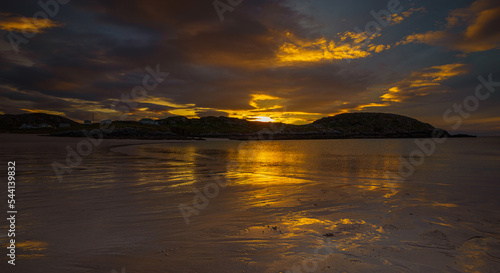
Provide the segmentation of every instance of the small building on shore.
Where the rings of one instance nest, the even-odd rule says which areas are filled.
[[[66,128],[70,127],[70,124],[66,123],[60,123],[59,126],[61,128]]]
[[[36,126],[26,124],[22,124],[19,128],[20,129],[34,129],[38,127],[34,127]]]
[[[44,123],[42,123],[37,126],[28,124],[23,124],[18,128],[21,129],[32,129],[47,128],[51,128],[52,126],[48,124]]]
[[[139,122],[144,125],[157,125],[159,124],[158,121],[153,120],[149,118],[143,118],[145,119],[141,119]]]
[[[92,124],[91,120],[84,120],[84,125],[92,125]]]
[[[105,125],[109,125],[113,122],[109,119],[105,119],[107,120],[102,120],[100,123],[100,124]]]

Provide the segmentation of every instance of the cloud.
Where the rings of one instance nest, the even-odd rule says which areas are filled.
[[[356,106],[351,108],[345,109],[339,112],[340,113],[350,112],[355,111],[361,111],[367,108],[378,107],[385,107],[391,105],[388,103],[368,103],[366,104],[360,104]]]
[[[289,32],[286,33],[286,42],[284,42],[277,54],[278,61],[281,63],[302,62],[313,62],[338,60],[362,59],[381,52],[390,49],[391,45],[376,44],[371,41],[382,35],[378,32],[371,34],[365,31],[361,32],[347,31],[342,33],[338,33],[334,39],[328,39],[324,37],[311,40],[301,39]]]
[[[228,113],[223,111],[213,110],[200,110],[196,112],[196,115],[199,117],[216,116],[218,117],[221,116],[227,117],[228,115]]]
[[[355,99],[356,94],[365,90],[369,81],[365,72],[342,71],[341,67],[331,63],[312,63],[305,67],[289,67],[286,62],[280,62],[277,53],[286,40],[309,41],[308,32],[295,20],[303,16],[277,2],[259,1],[247,2],[225,16],[225,21],[221,23],[210,2],[199,0],[187,5],[174,1],[131,2],[125,6],[121,1],[90,1],[75,3],[75,10],[69,9],[62,10],[59,18],[72,18],[66,22],[68,28],[58,28],[31,42],[24,53],[36,62],[30,66],[16,64],[0,68],[0,81],[11,85],[15,91],[0,96],[13,98],[23,96],[24,100],[15,100],[16,104],[24,109],[40,109],[62,111],[69,117],[88,119],[89,112],[99,113],[99,119],[119,117],[121,113],[113,109],[112,103],[121,100],[121,96],[130,92],[134,86],[140,85],[145,73],[144,66],[160,64],[161,71],[170,72],[169,77],[156,88],[148,92],[148,96],[127,113],[130,119],[177,114],[193,117],[210,113],[220,113],[234,117],[274,116],[280,121],[303,123],[336,111],[343,101]],[[357,33],[347,32],[340,38],[348,44],[353,40],[361,38]],[[386,46],[376,45],[366,48],[367,52],[382,52]],[[78,15],[71,12],[87,13],[84,21],[78,21]],[[347,57],[355,57],[352,50]],[[287,31],[295,35],[288,36]]]
[[[65,114],[64,112],[56,111],[45,110],[35,109],[22,109],[20,110],[25,111],[29,113],[43,113],[47,114],[56,115],[65,116]]]
[[[286,34],[287,40],[280,48],[277,57],[280,62],[288,63],[293,62],[315,62],[327,60],[357,59],[361,58],[365,58],[369,56],[374,52],[378,53],[391,46],[368,44],[366,43],[373,38],[369,38],[364,32],[359,34],[348,31],[342,34],[339,33],[337,41],[327,39],[323,37],[313,40],[304,40],[296,37],[291,32]]]
[[[418,71],[412,72],[410,76],[396,83],[391,87],[389,88],[388,92],[380,97],[383,101],[392,102],[400,102],[419,96],[424,96],[435,93],[440,93],[449,91],[449,89],[441,83],[450,78],[466,74],[468,73],[468,69],[467,65],[459,63],[454,63],[426,68]]]
[[[251,94],[252,98],[249,103],[250,106],[254,107],[258,111],[264,111],[282,108],[283,106],[278,105],[282,102],[281,98],[273,96],[262,94]]]
[[[399,24],[403,22],[405,19],[409,17],[413,14],[417,12],[421,12],[422,13],[426,12],[426,9],[423,7],[417,8],[413,8],[413,7],[409,9],[398,14],[392,14],[392,16],[390,24],[393,25]]]
[[[0,13],[0,29],[5,31],[28,32],[34,32],[38,33],[42,32],[46,29],[63,26],[63,24],[49,19],[38,19],[19,16],[8,13]]]
[[[356,31],[347,31],[339,33],[333,39],[329,39],[322,37],[315,39],[301,39],[292,33],[288,32],[284,36],[286,40],[281,47],[277,55],[279,62],[315,62],[327,60],[335,60],[358,59],[366,58],[374,54],[390,49],[392,45],[376,44],[372,41],[381,36],[380,29],[371,33],[367,30],[363,31],[356,29]],[[399,24],[416,12],[425,12],[425,8],[410,8],[409,10],[399,13],[390,14],[390,18],[378,18],[387,22],[391,26]]]
[[[498,48],[500,44],[500,10],[500,2],[493,0],[477,0],[466,8],[454,10],[450,12],[443,30],[430,31],[423,33],[415,33],[406,37],[396,45],[412,43],[421,43],[436,46],[442,46],[454,50],[461,51],[467,53],[484,51]]]
[[[376,1],[364,1],[366,12],[355,4],[330,1],[306,1],[316,8],[324,7],[324,19],[314,10],[308,12],[301,7],[293,8],[289,1],[252,0],[243,2],[232,11],[224,14],[225,19],[222,24],[210,0],[192,0],[188,5],[182,1],[160,0],[135,1],[105,0],[75,1],[60,11],[56,19],[65,24],[53,21],[40,25],[39,31],[47,32],[23,46],[19,54],[15,54],[7,40],[0,45],[0,101],[0,110],[9,113],[18,113],[23,109],[64,112],[67,117],[81,120],[90,118],[92,111],[98,119],[117,119],[123,114],[112,107],[113,103],[122,100],[122,94],[129,94],[134,87],[141,84],[146,72],[144,67],[160,65],[162,71],[171,73],[156,89],[147,91],[147,97],[126,113],[128,119],[182,115],[197,117],[211,115],[258,119],[264,117],[287,123],[307,123],[322,117],[342,112],[372,109],[406,111],[411,104],[436,97],[427,98],[422,95],[449,91],[448,85],[456,84],[445,73],[457,73],[461,67],[432,66],[454,63],[455,53],[440,55],[437,59],[426,51],[415,51],[409,47],[395,48],[395,42],[419,28],[432,27],[433,32],[419,33],[422,37],[415,36],[414,40],[435,40],[439,44],[448,34],[448,29],[471,36],[488,36],[492,19],[488,12],[492,6],[479,6],[472,13],[467,9],[453,11],[443,28],[436,28],[430,20],[420,22],[406,19],[426,11],[422,8],[412,8],[391,16],[391,21],[381,32],[370,36],[367,32],[352,30],[354,26],[364,27],[366,21],[378,21],[370,15],[369,9],[379,10]],[[12,1],[3,3],[4,19],[21,18],[10,14],[32,15],[39,7]],[[481,59],[474,59],[475,68],[495,67],[493,58],[486,56]],[[443,6],[437,2],[427,5],[428,10],[435,10]],[[496,73],[493,68],[486,71],[471,71],[471,74]],[[471,84],[475,79],[472,74],[468,79],[459,78],[463,83]],[[457,92],[449,92],[448,99],[458,96]],[[425,109],[436,109],[436,104],[428,104]],[[356,59],[356,62],[341,62],[342,59]]]

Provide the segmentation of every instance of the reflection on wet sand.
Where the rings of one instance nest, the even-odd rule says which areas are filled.
[[[18,255],[18,259],[28,259],[41,258],[45,256],[45,254],[44,253],[48,246],[49,245],[45,242],[35,241],[21,241],[16,244],[16,247],[24,254]]]
[[[89,157],[81,167],[66,177],[64,183],[53,184],[50,171],[23,175],[24,197],[21,202],[30,213],[25,214],[27,226],[21,235],[31,238],[33,243],[22,250],[38,257],[37,261],[22,261],[31,272],[40,272],[39,263],[56,265],[55,260],[62,261],[55,269],[65,268],[67,272],[108,272],[113,268],[126,267],[128,272],[284,272],[298,268],[312,272],[419,272],[423,271],[456,272],[487,272],[491,269],[500,269],[499,250],[500,218],[497,213],[499,186],[493,183],[494,177],[484,177],[481,186],[469,187],[477,180],[457,179],[475,171],[461,168],[462,175],[442,177],[442,166],[463,165],[453,153],[438,153],[406,181],[396,182],[386,177],[386,172],[397,172],[400,157],[411,152],[411,140],[320,140],[322,141],[202,142],[115,146],[101,150]],[[216,196],[207,199],[207,205],[186,224],[178,208],[181,203],[190,204],[195,197],[194,188],[202,192],[207,184],[214,182],[214,176],[228,181],[228,187],[220,188]],[[488,170],[495,166],[495,161],[481,167]],[[446,145],[463,145],[449,141]]]

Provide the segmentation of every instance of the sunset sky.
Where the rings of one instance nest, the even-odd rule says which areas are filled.
[[[142,85],[146,66],[159,69],[170,74],[128,113],[127,119],[158,118],[179,115],[190,117],[223,116],[301,124],[334,114],[360,111],[393,113],[410,116],[448,130],[455,123],[444,120],[442,115],[455,104],[462,104],[467,97],[475,94],[479,75],[500,82],[500,2],[496,0],[463,1],[459,0],[357,0],[347,1],[325,0],[242,0],[217,0],[172,1],[168,0],[132,1],[120,0],[60,0],[56,11],[52,5],[48,16],[34,21],[32,16],[44,10],[36,1],[20,0],[0,3],[0,114],[43,112],[63,115],[78,121],[89,119],[94,112],[96,119],[115,118],[122,116],[114,106],[137,85]],[[465,118],[457,131],[483,135],[500,134],[500,90],[480,102],[478,109]],[[17,52],[11,44],[12,37],[21,37]]]

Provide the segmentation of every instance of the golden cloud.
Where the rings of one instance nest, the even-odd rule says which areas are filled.
[[[429,67],[422,70],[413,72],[411,75],[403,80],[396,83],[392,87],[387,90],[389,91],[380,97],[383,101],[392,102],[400,102],[418,96],[425,96],[434,93],[448,92],[448,88],[440,83],[452,77],[466,74],[468,71],[466,64],[456,63],[454,64],[449,64],[438,66]]]
[[[180,104],[176,103],[169,99],[165,98],[153,97],[149,96],[137,102],[143,103],[147,103],[159,105],[168,107],[177,108],[190,108],[195,106],[195,104]]]
[[[391,23],[391,25],[395,25],[405,21],[403,20],[411,16],[413,13],[418,12],[426,12],[425,8],[423,7],[419,7],[421,8],[410,8],[409,10],[402,12],[398,14],[392,14]]]
[[[0,29],[8,31],[13,31],[20,32],[24,31],[31,32],[35,32],[37,33],[42,32],[46,29],[56,27],[60,27],[64,24],[48,19],[38,19],[19,16],[15,16],[11,14],[5,13],[0,13]]]
[[[254,109],[246,110],[242,110],[211,108],[204,108],[193,106],[194,107],[170,110],[169,113],[179,115],[187,116],[193,118],[198,118],[198,112],[208,111],[215,112],[226,113],[228,117],[267,122],[271,121],[274,122],[281,122],[291,124],[306,124],[324,116],[324,114],[318,113],[300,112],[286,111],[284,104],[286,99],[266,94],[258,93],[256,94],[252,94],[249,103]]]
[[[368,103],[366,104],[362,104],[352,109],[347,110],[346,112],[352,111],[352,110],[356,111],[360,111],[366,109],[364,108],[375,107],[385,107],[391,105],[388,103]]]
[[[249,105],[257,109],[258,110],[268,110],[277,109],[283,107],[278,104],[278,103],[283,102],[281,98],[264,94],[251,94],[252,98],[250,102],[249,101]]]
[[[380,36],[379,32],[372,34],[360,30],[356,32],[348,31],[337,34],[337,41],[323,37],[314,40],[300,39],[291,33],[287,32],[285,36],[287,40],[281,47],[277,55],[279,62],[316,62],[324,60],[358,59],[368,57],[375,53],[379,53],[386,50],[390,49],[392,45],[375,44],[371,41]],[[425,8],[421,7],[416,9],[412,8],[406,11],[399,13],[391,14],[390,25],[397,25],[416,12],[425,12]]]
[[[55,115],[65,116],[66,114],[64,112],[48,110],[34,109],[20,109],[22,110],[31,113],[44,113],[48,114]]]
[[[332,60],[353,59],[366,58],[374,53],[378,53],[390,48],[390,45],[377,45],[368,42],[381,34],[375,34],[370,37],[364,32],[357,33],[348,31],[338,35],[340,41],[328,40],[324,37],[319,38],[311,41],[297,38],[292,33],[287,33],[288,41],[282,45],[277,55],[279,62],[316,62],[324,60]]]
[[[258,112],[242,110],[217,110],[220,111],[227,112],[229,117],[239,118],[243,119],[263,121],[267,121],[280,122],[290,124],[305,124],[310,123],[320,118],[325,116],[325,114],[317,113],[302,112],[280,111],[258,111]]]

